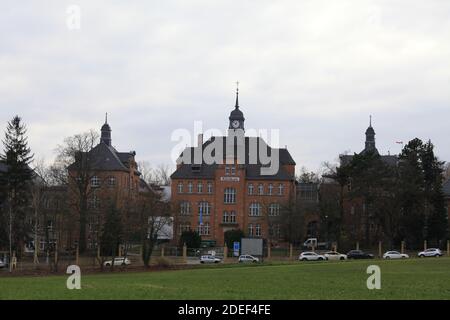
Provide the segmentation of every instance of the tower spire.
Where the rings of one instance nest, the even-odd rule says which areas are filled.
[[[235,108],[239,108],[239,102],[238,98],[239,94],[239,81],[237,81],[236,84],[236,99]]]
[[[370,119],[369,122],[369,127],[372,127],[372,115],[370,115],[369,118]]]
[[[108,122],[108,114],[106,111],[105,116],[105,124],[109,123]]]

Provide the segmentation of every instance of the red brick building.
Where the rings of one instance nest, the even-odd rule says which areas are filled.
[[[175,172],[171,175],[172,183],[171,200],[175,213],[174,241],[177,241],[182,232],[188,230],[195,230],[199,232],[203,240],[221,247],[224,243],[224,233],[228,230],[241,229],[247,237],[256,237],[275,241],[283,239],[276,217],[280,215],[280,207],[295,196],[295,163],[288,150],[283,148],[277,149],[270,147],[262,138],[245,136],[244,117],[239,105],[237,92],[235,107],[229,117],[228,137],[212,137],[205,142],[200,134],[199,143],[197,147],[186,148],[180,156]],[[263,159],[260,153],[266,153],[274,158],[279,169],[268,175],[262,169],[267,167],[267,163]],[[195,161],[195,154],[206,154],[213,149],[210,154],[216,158],[213,162],[208,161],[202,156],[200,161]]]
[[[72,229],[68,232],[65,246],[72,247],[78,242],[80,225],[81,227],[80,213],[84,209],[87,213],[85,222],[86,228],[86,240],[87,248],[95,248],[98,242],[106,211],[114,204],[125,216],[131,213],[141,192],[150,192],[150,187],[140,178],[141,174],[138,170],[134,151],[122,152],[117,151],[112,144],[111,129],[106,120],[101,129],[100,143],[89,151],[76,155],[76,161],[68,167],[69,183],[68,192],[69,206],[76,222],[72,224]],[[87,203],[82,202],[81,192],[86,192]],[[127,221],[122,221],[126,227],[130,225]],[[88,184],[86,190],[84,184]],[[84,204],[85,208],[81,208]]]

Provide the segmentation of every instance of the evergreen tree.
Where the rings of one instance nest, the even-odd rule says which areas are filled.
[[[12,229],[11,235],[12,241],[12,248],[19,256],[22,251],[24,243],[27,239],[30,226],[26,222],[26,214],[30,199],[29,194],[33,173],[29,166],[33,158],[28,143],[26,133],[27,131],[19,116],[16,116],[8,123],[3,142],[4,146],[3,154],[0,155],[0,161],[3,162],[7,169],[5,173],[1,176],[1,185],[3,186],[0,191],[4,203],[2,212],[1,225],[5,230],[0,230],[4,234],[9,234],[9,227],[11,223]],[[5,241],[4,236],[1,241]],[[5,242],[1,244],[5,247]]]
[[[105,222],[103,226],[102,232],[100,240],[101,250],[101,256],[114,256],[118,253],[119,245],[121,244],[123,232],[122,223],[119,210],[117,209],[115,205],[111,205],[111,206],[106,215]]]

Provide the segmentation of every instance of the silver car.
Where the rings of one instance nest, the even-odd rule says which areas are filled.
[[[123,266],[130,265],[131,263],[129,259],[127,258],[122,257],[118,257],[114,259],[114,266]],[[104,266],[111,266],[112,262],[112,260],[109,260],[104,262]]]
[[[434,248],[430,248],[418,253],[418,255],[420,258],[425,257],[441,257],[442,255],[442,253],[440,249]]]
[[[256,263],[260,261],[259,258],[255,257],[251,255],[241,255],[240,257],[239,255],[238,261],[239,263],[243,263],[248,262]]]
[[[215,256],[211,255],[205,255],[200,257],[200,263],[204,264],[205,263],[220,263],[222,260],[219,258]]]
[[[2,260],[0,258],[0,268],[5,268],[6,267],[6,263]]]

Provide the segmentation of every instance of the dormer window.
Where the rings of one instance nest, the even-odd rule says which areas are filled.
[[[91,187],[100,187],[100,180],[98,176],[93,176],[91,179]]]
[[[108,178],[108,186],[113,187],[116,185],[116,178],[112,176],[111,176],[109,177]]]
[[[192,165],[191,168],[192,172],[196,173],[200,172],[201,166],[199,165]]]

